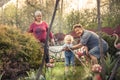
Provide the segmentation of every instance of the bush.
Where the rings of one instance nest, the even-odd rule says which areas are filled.
[[[1,63],[0,68],[2,74],[4,72],[3,78],[9,78],[7,77],[14,79],[12,78],[16,78],[16,76],[24,73],[30,69],[31,68],[38,68],[40,63],[41,63],[41,59],[43,51],[40,47],[41,47],[40,44],[38,44],[37,40],[30,34],[29,34],[25,32],[24,33],[19,29],[15,27],[11,27],[0,25],[0,65]]]
[[[106,42],[107,40],[109,47],[108,53],[111,55],[115,56],[115,53],[118,51],[114,46],[115,37],[107,34],[106,33],[102,33],[102,38],[105,39]],[[120,41],[120,40],[119,39],[119,41]]]

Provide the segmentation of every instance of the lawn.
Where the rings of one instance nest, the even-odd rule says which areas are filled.
[[[46,75],[46,80],[82,80],[83,77],[82,77],[84,74],[85,73],[82,67],[81,66],[77,66],[75,67],[76,71],[76,72],[71,71],[71,70],[67,73],[64,72],[64,62],[57,62],[56,64],[55,62],[55,67],[53,68],[47,68],[46,71],[45,77]]]

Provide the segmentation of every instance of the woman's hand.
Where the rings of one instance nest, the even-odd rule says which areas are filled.
[[[51,39],[51,42],[54,47],[55,43],[54,39]]]

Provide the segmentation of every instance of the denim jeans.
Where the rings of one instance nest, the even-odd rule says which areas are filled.
[[[89,50],[89,53],[93,55],[99,59],[100,57],[100,47],[98,46],[95,47]],[[102,44],[104,45],[101,47],[103,50],[104,55],[106,53],[108,49],[108,45],[106,45]]]
[[[74,64],[74,56],[73,52],[69,51],[65,51],[65,66],[70,66],[70,65],[74,66],[75,62]]]

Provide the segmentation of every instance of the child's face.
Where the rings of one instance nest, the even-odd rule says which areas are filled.
[[[67,40],[66,43],[70,44],[71,42],[71,40]]]

